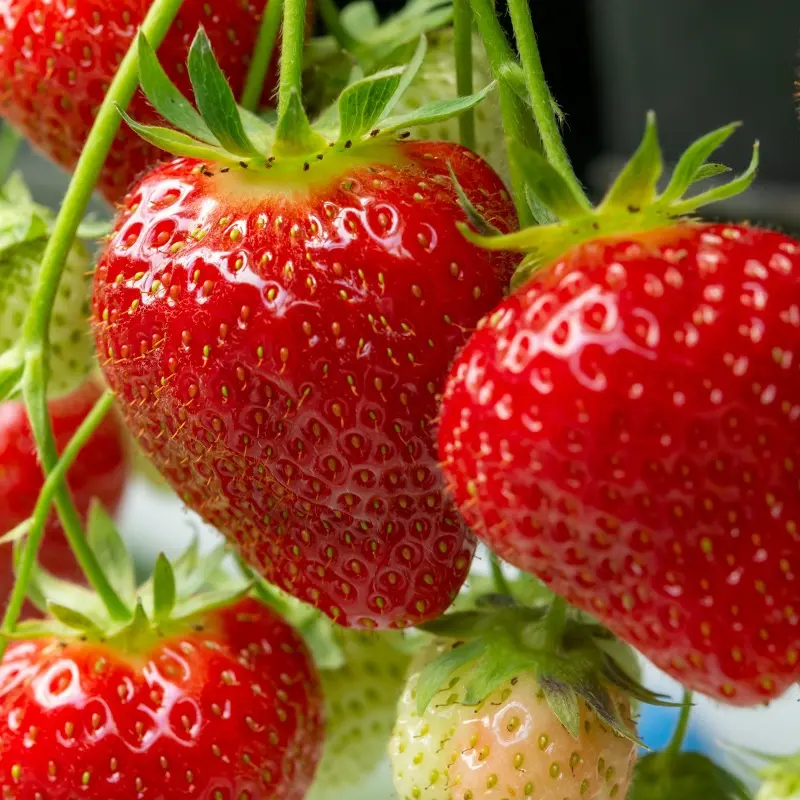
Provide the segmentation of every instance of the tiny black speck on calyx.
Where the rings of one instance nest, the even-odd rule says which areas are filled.
[[[303,165],[303,171],[307,171],[310,169],[310,165],[308,162],[304,162]]]
[[[230,169],[229,167],[223,167],[225,168],[221,168],[220,171],[222,173],[227,173],[231,170]]]
[[[351,148],[352,146],[352,142],[351,140],[347,140],[344,144],[344,148],[347,149]]]
[[[398,137],[400,140],[409,138],[411,136],[411,132],[409,131],[404,131],[399,134]]]
[[[320,153],[316,155],[316,159],[319,160],[323,160],[324,156],[324,154]]]
[[[638,213],[641,209],[640,207],[635,205],[630,204],[627,206],[627,210],[631,213]]]
[[[239,165],[242,169],[247,169],[250,167],[249,166],[245,161],[241,161],[240,160]]]
[[[379,135],[380,131],[380,129],[376,128],[372,130],[371,130],[369,135],[372,137]]]

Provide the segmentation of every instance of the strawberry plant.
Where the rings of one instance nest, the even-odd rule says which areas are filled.
[[[399,800],[748,800],[748,787],[703,755],[681,752],[695,690],[730,705],[753,706],[776,698],[798,679],[796,420],[797,265],[800,242],[754,226],[699,222],[697,209],[748,188],[758,156],[742,175],[704,191],[695,186],[726,171],[708,158],[735,130],[729,125],[691,144],[665,185],[654,120],[649,118],[643,143],[597,207],[590,204],[564,149],[526,0],[508,0],[517,51],[511,48],[491,0],[416,0],[385,22],[363,1],[339,13],[325,0],[319,6],[333,38],[304,49],[308,15],[305,0],[218,4],[161,0],[139,6],[10,0],[0,22],[0,111],[34,143],[75,173],[57,216],[37,206],[16,176],[0,190],[0,402],[1,538],[14,576],[0,630],[0,794],[9,798],[206,797],[212,800],[336,800],[357,795],[362,777],[379,773],[386,744]],[[149,581],[135,588],[127,551],[109,518],[124,475],[114,404],[141,450],[185,504],[222,532],[228,544],[205,560],[192,548],[173,564],[161,556]],[[675,736],[665,751],[639,756],[639,704],[672,704],[641,685],[634,646],[686,687]],[[96,185],[118,206],[95,261],[78,239],[89,232],[81,220]],[[768,764],[760,798],[789,797],[795,788],[792,759]],[[448,614],[470,572],[478,537],[493,550],[491,588],[479,577]],[[276,111],[258,107],[276,81],[270,67],[279,29],[283,39]],[[108,387],[79,390],[97,356]],[[245,579],[230,577],[227,554],[235,555]],[[499,556],[530,575],[509,578]],[[26,601],[43,616],[19,622]]]

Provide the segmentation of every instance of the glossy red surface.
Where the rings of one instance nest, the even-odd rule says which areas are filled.
[[[0,404],[0,533],[7,532],[29,517],[33,512],[43,480],[34,442],[23,404],[17,400]],[[68,473],[67,481],[79,513],[86,518],[92,498],[96,497],[110,514],[114,514],[120,502],[127,475],[127,470],[122,429],[117,415],[113,412],[101,423],[78,456]],[[49,405],[58,450],[63,449],[100,396],[101,390],[96,383],[88,383],[71,395],[51,401]],[[73,557],[54,511],[49,520],[40,552],[40,560],[43,566],[59,576],[75,580],[81,579],[81,572]],[[0,546],[0,603],[4,603],[13,585],[12,545]]]
[[[454,365],[445,395],[439,439],[445,469],[462,512],[480,536],[505,559],[543,578],[555,591],[596,616],[685,685],[734,704],[753,705],[778,694],[800,677],[800,499],[797,458],[800,447],[800,282],[800,243],[777,233],[730,226],[685,224],[634,240],[598,241],[573,250],[503,303],[470,342]]]
[[[302,800],[312,779],[320,755],[323,729],[318,679],[301,639],[289,626],[254,600],[245,600],[230,608],[195,620],[192,631],[158,640],[148,651],[129,658],[108,646],[51,640],[25,641],[11,645],[0,666],[0,794],[22,800],[70,800],[78,796],[87,800],[183,800],[233,800],[271,798]]]
[[[119,64],[134,37],[150,5],[149,0],[1,0],[0,5],[0,113],[40,149],[68,171],[74,168],[95,116]],[[186,0],[158,55],[171,78],[186,96],[192,96],[185,64],[188,48],[200,24],[204,26],[222,68],[237,96],[243,87],[264,4],[255,0],[212,2],[207,0]],[[100,178],[100,188],[110,202],[117,202],[144,168],[165,158],[165,154],[147,144],[123,124]],[[140,92],[129,109],[132,116],[142,122],[164,124]],[[275,68],[264,92],[269,96],[274,82]]]
[[[467,576],[475,541],[443,493],[432,430],[446,370],[478,319],[501,298],[517,257],[492,254],[468,244],[454,224],[463,218],[446,168],[450,161],[470,197],[502,229],[514,225],[514,209],[497,176],[476,156],[450,143],[404,143],[389,154],[400,166],[383,163],[355,167],[307,195],[289,196],[233,173],[208,175],[193,172],[194,163],[180,159],[151,173],[129,195],[95,275],[94,322],[98,349],[107,378],[119,394],[128,425],[185,501],[235,542],[246,559],[283,588],[349,626],[401,626],[440,615]]]

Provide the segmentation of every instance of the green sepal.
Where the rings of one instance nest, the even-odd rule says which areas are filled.
[[[49,602],[47,606],[47,610],[50,615],[65,626],[75,631],[79,631],[97,637],[101,636],[101,629],[94,620],[73,608],[53,602]]]
[[[636,152],[613,183],[598,209],[598,213],[611,212],[620,210],[635,213],[644,207],[652,204],[656,197],[658,182],[663,172],[663,159],[658,137],[655,115],[652,111],[647,114],[644,136]],[[556,210],[552,209],[560,219],[566,219],[574,215],[561,216]]]
[[[742,781],[700,753],[689,752],[673,753],[650,753],[639,759],[634,771],[634,778],[626,800],[751,800],[752,795]]]
[[[511,641],[498,638],[482,642],[484,649],[482,655],[476,662],[467,679],[462,704],[469,706],[477,706],[496,691],[516,677],[531,671],[532,664],[530,655],[517,649]]]
[[[248,595],[252,585],[246,584],[201,593],[175,604],[172,616],[172,620],[181,620],[201,614],[208,613],[217,609],[234,604]]]
[[[25,363],[25,358],[22,348],[17,345],[0,354],[0,402],[17,396],[21,390]]]
[[[577,692],[569,685],[559,681],[543,678],[540,682],[541,687],[550,708],[556,717],[573,738],[577,740],[580,734],[580,710]]]
[[[452,164],[448,163],[449,174],[461,208],[464,212],[469,222],[478,232],[484,236],[497,236],[501,235],[500,231],[481,215],[480,213],[474,206],[461,185],[452,166]]]
[[[340,128],[339,132],[338,143],[352,142],[373,130],[376,123],[399,87],[403,72],[402,68],[395,67],[372,75],[348,86],[341,94],[337,105]]]
[[[417,712],[422,715],[436,695],[447,687],[448,682],[454,672],[477,659],[484,653],[486,646],[480,639],[458,646],[450,648],[426,664],[420,675],[416,689],[416,696]]]
[[[87,536],[88,542],[99,562],[105,566],[106,574],[111,585],[126,605],[132,606],[136,596],[136,580],[133,560],[113,520],[108,514],[99,501],[93,500],[90,507],[87,528]]]
[[[3,631],[2,637],[12,640],[22,640],[51,638],[66,639],[74,638],[76,632],[74,628],[65,625],[53,618],[46,618],[42,619],[28,619],[20,621],[16,624],[13,631]]]
[[[466,639],[489,635],[503,627],[512,628],[520,632],[526,625],[538,623],[546,616],[546,607],[528,608],[514,606],[510,608],[489,608],[460,611],[444,615],[437,619],[419,626],[419,629],[427,633],[441,638],[458,639]]]
[[[424,105],[409,113],[387,118],[381,122],[380,129],[381,136],[419,126],[432,124],[455,117],[475,107],[487,97],[497,86],[494,81],[476,93],[451,99],[435,101]]]
[[[175,575],[172,567],[165,555],[161,553],[158,557],[153,571],[153,601],[152,616],[155,622],[162,622],[170,617],[174,609],[176,601],[176,588]]]
[[[19,523],[10,530],[0,537],[0,546],[13,543],[24,538],[26,535],[32,523],[32,516]]]
[[[277,156],[296,156],[309,155],[326,147],[328,143],[322,135],[314,131],[311,127],[304,109],[301,96],[297,90],[293,90],[289,96],[284,116],[280,118],[276,127],[273,153]]]
[[[86,587],[57,577],[35,564],[28,587],[28,598],[35,607],[44,613],[49,613],[49,606],[53,603],[60,607],[75,609],[79,614],[91,618],[97,623],[102,616],[104,610],[99,597]]]
[[[371,0],[356,0],[356,2],[349,3],[342,8],[340,12],[340,22],[351,35],[361,35],[372,31],[378,27],[380,23],[380,16],[374,4]]]
[[[139,77],[142,89],[158,114],[171,124],[195,138],[217,147],[221,144],[198,112],[181,93],[167,75],[156,55],[143,33],[139,33],[137,43],[139,66]]]
[[[379,119],[383,119],[387,117],[406,93],[417,76],[423,64],[427,51],[427,38],[422,34],[413,55],[406,65],[399,83],[393,95],[383,109]]]
[[[212,46],[202,26],[198,31],[191,45],[187,62],[188,70],[198,110],[208,128],[223,148],[229,152],[244,157],[260,156],[259,153],[245,132],[234,95],[213,53]]]
[[[707,163],[697,169],[692,179],[691,183],[693,184],[709,178],[714,177],[731,172],[730,167],[719,163]]]

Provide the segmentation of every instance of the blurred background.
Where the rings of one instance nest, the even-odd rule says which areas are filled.
[[[739,170],[747,164],[754,138],[762,142],[762,168],[755,187],[726,206],[715,206],[712,213],[734,219],[744,219],[800,234],[800,130],[793,99],[800,28],[799,0],[531,0],[545,67],[555,97],[566,114],[565,137],[579,174],[594,195],[599,195],[640,139],[646,110],[655,109],[667,162],[674,160],[693,139],[732,120],[742,120],[742,129],[720,155],[720,160]],[[766,710],[734,711],[700,699],[690,744],[731,762],[730,748],[741,746],[779,754],[800,749],[800,692],[795,690]],[[122,515],[122,526],[144,570],[160,550],[178,553],[197,530],[208,547],[215,537],[170,494],[152,488],[143,478],[137,478],[129,488]],[[18,160],[38,201],[57,207],[67,181],[64,175],[24,147]],[[676,714],[670,710],[644,709],[641,735],[655,749],[668,740]],[[376,776],[362,796],[373,800],[391,797],[384,777]],[[678,687],[651,668],[647,679],[652,688],[678,695]],[[399,6],[400,0],[377,0],[383,13]],[[110,211],[98,200],[93,209],[106,217]]]

